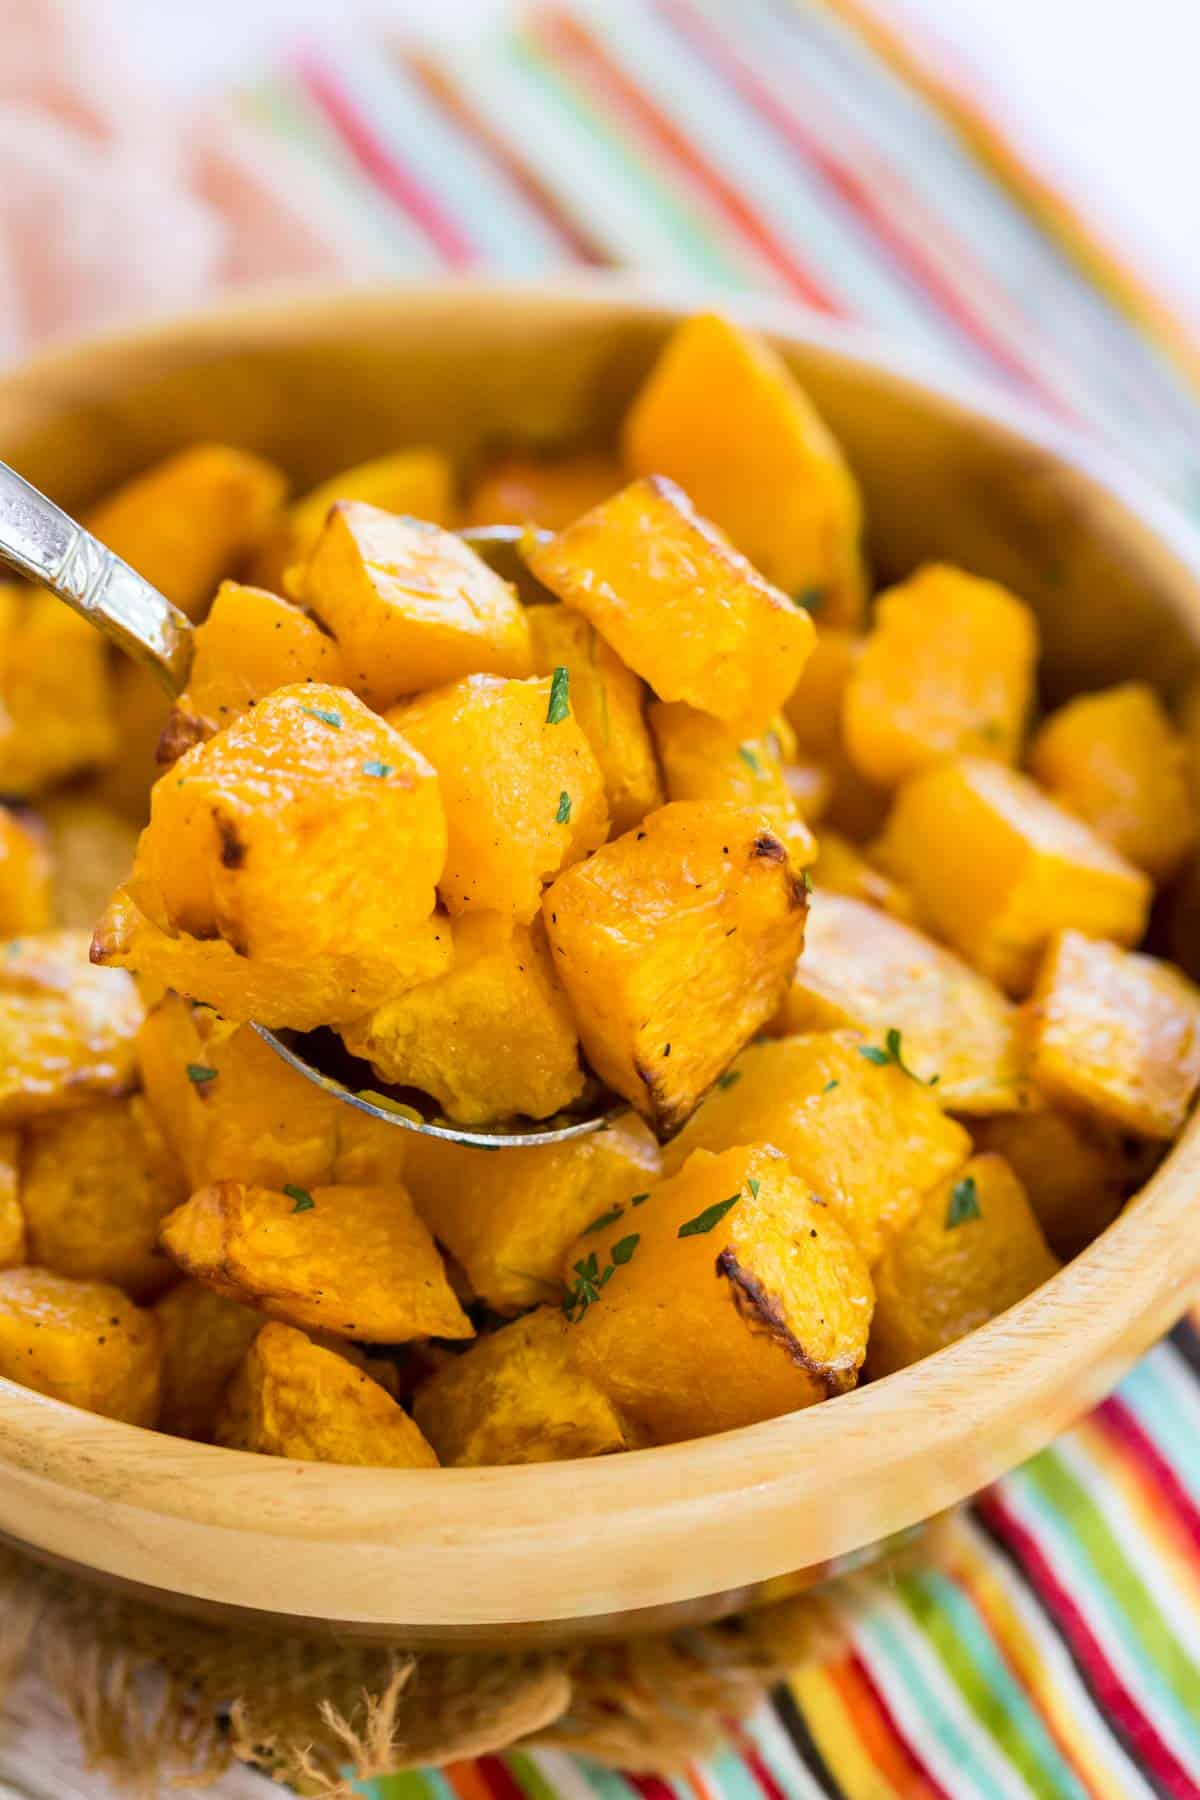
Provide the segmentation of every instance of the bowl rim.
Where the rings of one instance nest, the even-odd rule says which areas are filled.
[[[1136,1356],[1182,1313],[1200,1281],[1200,1235],[1191,1229],[1200,1177],[1200,1119],[1194,1117],[1147,1185],[1097,1241],[1016,1307],[923,1362],[814,1408],[707,1438],[587,1461],[476,1469],[388,1470],[278,1460],[173,1438],[81,1411],[0,1378],[0,1483],[21,1474],[48,1505],[71,1493],[136,1535],[157,1518],[208,1526],[233,1559],[253,1551],[255,1538],[340,1549],[348,1573],[344,1592],[327,1603],[279,1594],[290,1612],[348,1619],[391,1619],[399,1583],[412,1623],[566,1621],[672,1604],[783,1577],[801,1562],[837,1564],[886,1531],[898,1532],[975,1491],[1014,1463],[991,1466],[987,1440],[1019,1443],[1021,1457],[1041,1447],[1080,1412],[1080,1395],[1099,1400]],[[1170,501],[1110,454],[1003,392],[868,334],[812,317],[791,302],[716,295],[688,285],[592,275],[559,282],[463,279],[263,291],[188,313],[56,344],[0,376],[3,391],[52,386],[83,358],[224,340],[231,330],[301,338],[329,322],[404,308],[461,310],[465,300],[567,314],[664,317],[717,307],[754,327],[911,389],[1063,464],[1172,557],[1200,640],[1200,534]],[[231,1561],[227,1600],[266,1605],[239,1561]],[[182,1563],[177,1591],[204,1594],[208,1582]],[[109,1549],[97,1564],[127,1575],[140,1564]]]

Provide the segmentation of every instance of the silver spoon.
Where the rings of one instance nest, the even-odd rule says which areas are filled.
[[[0,463],[0,563],[49,589],[136,660],[153,669],[173,699],[186,687],[194,649],[194,628],[186,616],[120,558],[6,464]],[[313,1065],[283,1038],[255,1022],[253,1028],[287,1064],[327,1094],[395,1127],[466,1145],[489,1149],[559,1143],[600,1130],[620,1108],[521,1127],[498,1124],[483,1130],[469,1130],[441,1118],[426,1119],[399,1100],[391,1104],[375,1090],[359,1091]],[[503,578],[516,582],[527,600],[539,598],[537,587],[517,552],[522,528],[492,525],[459,533]]]

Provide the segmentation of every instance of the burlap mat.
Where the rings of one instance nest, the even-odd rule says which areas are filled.
[[[410,1653],[189,1620],[34,1564],[13,1551],[0,1550],[0,1696],[19,1673],[33,1675],[61,1700],[76,1724],[87,1760],[140,1800],[175,1785],[203,1787],[236,1760],[252,1765],[309,1796],[349,1796],[348,1770],[361,1779],[511,1748],[545,1746],[587,1754],[613,1766],[668,1774],[718,1746],[726,1720],[744,1716],[784,1673],[836,1651],[856,1607],[901,1569],[936,1557],[939,1532],[928,1529],[921,1539],[866,1572],[712,1625],[603,1645],[532,1652]]]

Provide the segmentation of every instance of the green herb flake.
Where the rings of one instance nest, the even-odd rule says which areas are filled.
[[[612,1207],[583,1228],[581,1235],[588,1235],[607,1228],[622,1218],[625,1210],[619,1204]]]
[[[315,718],[337,729],[341,729],[344,723],[340,714],[332,710],[314,707],[304,706],[301,710],[308,716]]]
[[[821,1092],[823,1096],[836,1089],[839,1085],[838,1079],[834,1078],[827,1081]]]
[[[381,779],[385,779],[393,773],[393,766],[376,759],[369,759],[362,764],[362,772],[369,776]]]
[[[755,775],[761,775],[762,771],[760,762],[754,752],[748,745],[743,744],[738,746],[737,755]]]
[[[809,871],[806,869],[801,872],[801,884],[803,889],[806,894],[810,894],[813,890],[813,883]]]
[[[557,724],[569,716],[569,672],[567,667],[560,665],[553,672],[546,720],[546,724]]]
[[[282,1191],[294,1202],[292,1210],[294,1214],[314,1209],[316,1204],[311,1192],[295,1184],[285,1184]]]
[[[826,593],[824,587],[818,584],[804,589],[794,597],[795,604],[802,609],[814,615],[821,611],[826,601]]]
[[[690,1236],[707,1234],[718,1224],[742,1197],[740,1191],[724,1201],[715,1203],[679,1227],[677,1237],[681,1239]]]
[[[201,1064],[189,1062],[186,1066],[187,1079],[194,1085],[202,1086],[216,1079],[219,1072],[213,1067]]]
[[[555,820],[559,824],[569,823],[571,818],[572,804],[569,793],[564,789],[560,794]]]
[[[634,1233],[623,1238],[613,1245],[610,1252],[613,1264],[619,1266],[627,1264],[634,1254],[640,1241],[640,1234]]]
[[[964,1223],[982,1216],[976,1181],[973,1176],[967,1175],[954,1184],[945,1220],[945,1228],[949,1230],[957,1228]]]
[[[741,1079],[742,1071],[737,1069],[731,1069],[719,1076],[716,1083],[717,1088],[723,1091],[729,1089]]]
[[[631,1207],[638,1207],[645,1203],[650,1197],[649,1192],[644,1192],[636,1195],[631,1198],[629,1203]]]
[[[859,1055],[875,1066],[882,1067],[893,1065],[909,1078],[920,1085],[932,1087],[938,1084],[940,1077],[937,1073],[926,1080],[918,1075],[904,1060],[902,1045],[902,1033],[894,1026],[885,1033],[885,1048],[870,1045],[857,1047]]]
[[[755,1178],[750,1178],[747,1185],[753,1198],[757,1198],[760,1190],[760,1182]]]

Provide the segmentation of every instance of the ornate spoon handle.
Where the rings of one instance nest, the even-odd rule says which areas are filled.
[[[7,465],[0,462],[0,563],[49,589],[132,656],[154,668],[173,696],[186,686],[193,650],[193,627],[186,616],[115,554]]]

